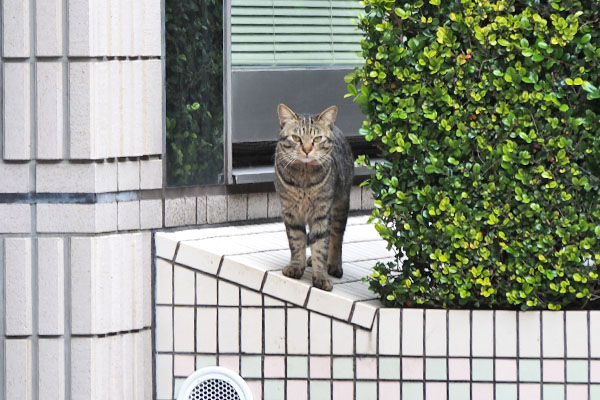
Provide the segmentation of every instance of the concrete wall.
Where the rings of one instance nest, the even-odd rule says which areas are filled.
[[[152,399],[152,374],[151,237],[148,220],[153,218],[152,199],[162,197],[162,103],[161,0],[3,0],[1,4],[0,77],[1,86],[0,159],[0,310],[0,398],[8,400],[49,399]]]

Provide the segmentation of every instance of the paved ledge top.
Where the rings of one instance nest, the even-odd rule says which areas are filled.
[[[157,233],[155,240],[157,257],[179,264],[308,309],[371,330],[376,313],[381,306],[376,296],[361,279],[369,274],[376,261],[390,261],[395,255],[386,248],[386,244],[380,237],[372,225],[367,224],[367,216],[355,216],[349,218],[343,245],[343,278],[330,278],[335,286],[330,293],[312,287],[311,280],[312,269],[308,267],[302,279],[297,280],[286,277],[280,272],[289,262],[289,248],[283,222],[207,228]]]

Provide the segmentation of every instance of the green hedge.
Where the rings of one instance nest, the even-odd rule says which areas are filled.
[[[600,0],[431,0],[421,1],[365,0],[365,13],[358,22],[365,35],[362,44],[365,65],[347,77],[349,89],[368,116],[361,133],[380,147],[385,161],[375,166],[369,183],[374,195],[376,228],[389,245],[405,257],[400,269],[396,263],[378,264],[369,279],[371,286],[389,306],[408,306],[544,309],[591,307],[600,294],[598,279],[600,256]],[[358,161],[367,163],[369,158],[361,156]]]
[[[183,1],[176,0],[167,0],[165,8],[166,16],[166,50],[167,180],[170,185],[188,185],[217,183],[219,174],[223,171],[223,15],[222,1],[214,0]]]

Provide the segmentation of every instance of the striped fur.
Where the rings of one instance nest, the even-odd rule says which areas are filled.
[[[291,252],[291,264],[282,270],[285,275],[294,278],[301,278],[307,264],[306,255],[306,247],[310,245],[313,271],[312,281],[314,286],[324,290],[332,290],[332,284],[324,271],[335,277],[342,277],[342,244],[349,208],[349,198],[353,175],[353,156],[349,145],[342,133],[334,124],[337,113],[337,106],[330,107],[318,115],[298,115],[281,103],[278,107],[281,130],[275,154],[275,187],[280,196],[283,216]]]

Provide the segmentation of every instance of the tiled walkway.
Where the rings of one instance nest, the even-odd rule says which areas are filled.
[[[312,287],[311,282],[312,269],[308,268],[300,281],[283,276],[281,271],[289,262],[290,255],[283,222],[188,230],[175,232],[162,232],[156,234],[156,253],[157,257],[203,272],[276,298],[365,328],[371,328],[376,311],[381,305],[375,295],[361,279],[369,274],[376,261],[388,261],[395,255],[386,248],[386,244],[380,237],[372,225],[367,224],[367,216],[355,216],[349,218],[343,246],[343,268],[344,274],[342,278],[331,278],[335,286],[330,293]]]

